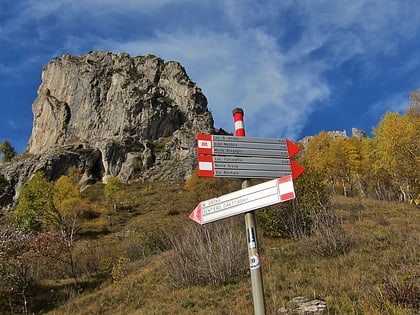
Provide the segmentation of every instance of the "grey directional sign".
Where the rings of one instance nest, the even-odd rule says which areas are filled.
[[[261,157],[257,157],[235,156],[218,156],[216,155],[212,157],[214,162],[217,163],[225,163],[248,164],[266,164],[268,168],[271,165],[289,165],[291,161],[287,158],[279,158]]]
[[[290,171],[278,171],[256,170],[241,170],[219,169],[215,169],[214,172],[214,177],[221,177],[248,178],[270,178],[283,177],[288,175],[292,175],[291,169]]]
[[[286,150],[276,149],[268,149],[262,150],[260,147],[259,149],[255,148],[241,148],[237,147],[233,148],[225,147],[214,147],[213,150],[213,154],[224,155],[247,156],[263,156],[270,157],[287,158],[289,154],[288,153],[287,148]]]
[[[201,154],[227,155],[242,156],[259,156],[283,158],[288,158],[289,154],[287,144],[285,139],[255,138],[211,135],[211,140],[199,136],[208,136],[206,135],[199,135],[198,140],[198,153]]]
[[[199,165],[198,172],[199,176],[210,177],[262,178],[277,178],[292,174],[294,179],[303,172],[303,168],[289,158],[299,151],[299,147],[288,140],[284,139],[241,137],[201,134],[197,135],[198,159]]]

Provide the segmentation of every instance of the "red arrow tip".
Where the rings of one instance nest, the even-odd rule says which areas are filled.
[[[293,157],[296,154],[300,151],[300,147],[294,143],[286,139],[286,143],[288,152],[289,154],[289,158]]]
[[[200,224],[201,224],[202,218],[202,213],[201,204],[198,204],[196,208],[194,210],[189,216],[190,219]]]
[[[292,175],[293,179],[295,179],[301,175],[304,171],[304,168],[300,165],[294,161],[292,160],[290,160],[291,167],[292,171]]]

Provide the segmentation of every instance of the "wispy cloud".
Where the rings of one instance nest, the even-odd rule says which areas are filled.
[[[147,41],[112,43],[113,51],[126,51],[134,55],[150,52],[161,56],[167,60],[172,59],[178,60],[185,66],[193,80],[198,81],[209,101],[209,106],[213,113],[218,126],[229,129],[232,125],[231,109],[239,106],[245,109],[255,134],[274,134],[296,136],[307,117],[313,109],[313,102],[328,97],[328,88],[316,75],[306,72],[293,72],[289,74],[284,70],[286,60],[277,47],[275,39],[258,29],[241,33],[240,37],[233,34],[202,33],[198,34],[159,34],[154,38]],[[272,117],[276,117],[272,124],[267,123]],[[261,123],[260,119],[264,119],[264,124]]]

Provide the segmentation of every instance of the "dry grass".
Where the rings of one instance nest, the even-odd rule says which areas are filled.
[[[275,314],[295,296],[324,299],[327,303],[327,314],[395,314],[410,315],[419,313],[420,241],[420,211],[414,206],[370,200],[336,197],[332,203],[333,209],[340,215],[343,229],[349,235],[354,236],[352,248],[335,257],[326,257],[316,254],[308,240],[292,240],[271,238],[264,235],[264,231],[259,230],[267,314]],[[153,247],[154,242],[159,243],[164,234],[181,234],[184,225],[189,222],[188,215],[199,201],[195,199],[179,186],[168,186],[157,183],[133,185],[127,188],[127,195],[131,195],[131,210],[114,214],[111,232],[94,240],[88,240],[98,263],[95,270],[85,279],[87,288],[83,293],[67,292],[68,300],[47,314],[251,314],[253,310],[250,279],[246,275],[233,282],[213,285],[192,285],[182,288],[175,287],[165,265],[174,257],[172,249],[163,248],[157,252],[152,251],[135,256],[136,246]],[[140,238],[140,242],[122,237],[132,232]],[[57,279],[54,290],[64,288]],[[96,262],[85,257],[86,265]],[[101,280],[92,277],[96,274],[102,274]],[[145,241],[142,235],[149,235],[150,239]]]
[[[311,248],[308,248],[308,243],[291,241],[264,240],[267,246],[265,267],[267,280],[266,291],[270,300],[268,304],[272,313],[294,296],[302,295],[326,300],[329,314],[415,314],[419,299],[420,231],[420,212],[413,206],[365,200],[360,205],[358,200],[338,198],[333,203],[343,217],[346,230],[357,236],[355,246],[349,253],[333,258],[328,258],[312,254]],[[354,220],[354,211],[358,211],[357,220]],[[404,283],[404,277],[411,280]]]

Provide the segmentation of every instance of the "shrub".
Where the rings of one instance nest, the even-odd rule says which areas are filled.
[[[420,306],[420,278],[416,275],[407,274],[402,276],[395,275],[395,272],[385,273],[382,283],[379,287],[380,292],[382,297],[383,297],[394,305],[406,307],[419,308]]]
[[[318,172],[311,169],[307,168],[304,173],[298,180],[294,181],[296,195],[297,197],[293,200],[255,212],[260,225],[269,236],[276,237],[280,237],[298,239],[311,233],[315,213],[325,208],[330,202],[330,196],[327,192],[326,186],[322,182],[322,175]]]
[[[123,253],[131,260],[135,260],[143,258],[162,252],[168,248],[169,242],[165,232],[158,228],[154,230],[148,231],[137,231],[129,230],[117,234],[120,239],[120,248]]]
[[[342,221],[340,217],[335,212],[328,208],[325,208],[318,211],[313,214],[313,220],[311,228],[311,236],[307,238],[307,243],[312,251],[322,256],[329,257],[335,257],[346,253],[355,245],[355,239],[353,235],[348,235],[344,229]]]
[[[202,226],[192,223],[187,225],[181,234],[170,238],[170,241],[174,251],[172,259],[166,262],[165,269],[169,277],[173,280],[173,284],[177,287],[187,287],[190,285],[203,285],[228,283],[245,274],[247,269],[247,250],[245,236],[240,224],[234,219],[221,221]]]
[[[120,285],[124,283],[122,283],[123,278],[127,276],[128,272],[127,269],[127,265],[130,261],[131,260],[126,257],[119,257],[117,261],[113,266],[111,272],[112,279],[114,284]]]

